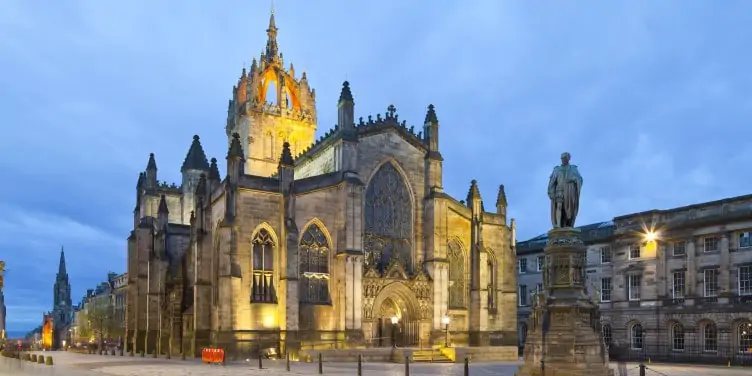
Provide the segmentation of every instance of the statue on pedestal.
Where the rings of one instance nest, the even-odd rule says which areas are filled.
[[[577,166],[569,163],[572,156],[567,152],[561,154],[561,165],[555,167],[550,177],[548,188],[548,195],[551,201],[551,216],[553,228],[574,227],[575,221],[579,208],[579,203],[583,179],[578,170]]]

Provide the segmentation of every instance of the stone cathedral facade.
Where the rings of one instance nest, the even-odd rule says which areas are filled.
[[[241,75],[229,101],[226,131],[228,139],[224,178],[220,174],[217,159],[208,160],[199,139],[195,135],[182,167],[182,184],[167,184],[158,180],[156,158],[151,154],[145,171],[139,175],[133,230],[128,240],[127,334],[129,351],[198,355],[202,346],[225,347],[230,354],[243,354],[261,346],[277,346],[282,351],[302,346],[343,347],[444,344],[446,334],[445,320],[449,317],[448,336],[455,346],[517,346],[514,220],[507,221],[507,202],[502,185],[495,194],[494,210],[489,212],[474,180],[464,202],[443,193],[442,157],[439,148],[439,122],[434,107],[429,105],[421,132],[400,121],[394,105],[384,114],[357,119],[350,85],[344,82],[338,104],[338,124],[316,141],[316,96],[304,72],[298,78],[292,65],[286,69],[277,45],[277,28],[271,15],[265,52]]]

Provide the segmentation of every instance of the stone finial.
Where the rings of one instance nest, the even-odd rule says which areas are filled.
[[[187,170],[208,170],[210,166],[202,146],[198,135],[194,135],[193,140],[185,159],[181,168],[181,172],[185,172]]]
[[[146,170],[157,170],[157,166],[155,161],[155,157],[154,153],[150,153],[148,162]]]
[[[211,161],[209,170],[208,179],[211,180],[217,181],[221,180],[216,158],[212,158]]]
[[[437,124],[438,122],[437,116],[435,110],[435,108],[433,104],[429,104],[427,112],[424,123],[427,124]]]
[[[233,158],[237,158],[242,159],[244,158],[243,150],[240,141],[240,137],[238,133],[233,133],[232,138],[228,152],[227,159]]]
[[[140,172],[139,175],[137,183],[137,188],[139,189],[143,186],[145,178],[145,176],[144,172]]]
[[[473,180],[472,179],[470,188],[467,197],[467,204],[470,205],[472,204],[473,200],[480,200],[481,196],[477,184],[477,180]]]
[[[505,188],[503,184],[499,186],[499,189],[497,197],[496,206],[507,206],[507,200],[505,192]]]
[[[348,81],[344,81],[343,84],[340,97],[339,102],[347,101],[352,102],[354,102],[353,96],[351,92],[350,85]]]
[[[282,152],[279,163],[280,166],[294,166],[294,161],[292,155],[291,156],[290,146],[289,142],[284,142],[283,145]]]

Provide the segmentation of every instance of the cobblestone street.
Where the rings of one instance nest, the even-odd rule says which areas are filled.
[[[318,367],[317,363],[291,363],[291,372],[286,371],[284,361],[264,361],[264,369],[259,370],[257,360],[231,363],[226,366],[206,365],[195,360],[161,359],[135,357],[103,356],[56,352],[48,352],[43,355],[52,355],[55,362],[54,366],[37,365],[12,359],[3,358],[0,368],[0,376],[19,375],[82,376],[166,376],[170,375],[201,376],[215,376],[292,375],[318,375]],[[653,364],[648,366],[646,376],[748,376],[752,371],[748,368],[734,367],[730,368],[692,365],[659,365]],[[411,364],[410,374],[416,376],[463,376],[463,364],[421,364]],[[475,363],[470,365],[470,376],[512,376],[519,365],[518,361],[507,363]],[[404,365],[387,363],[363,363],[363,375],[403,376],[405,372]],[[323,363],[323,375],[356,375],[356,364],[350,363]],[[629,376],[638,376],[639,372],[636,364],[629,364]]]

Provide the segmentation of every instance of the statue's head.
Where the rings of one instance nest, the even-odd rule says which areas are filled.
[[[565,152],[561,154],[561,159],[562,165],[568,165],[571,158],[571,155],[567,152]]]

